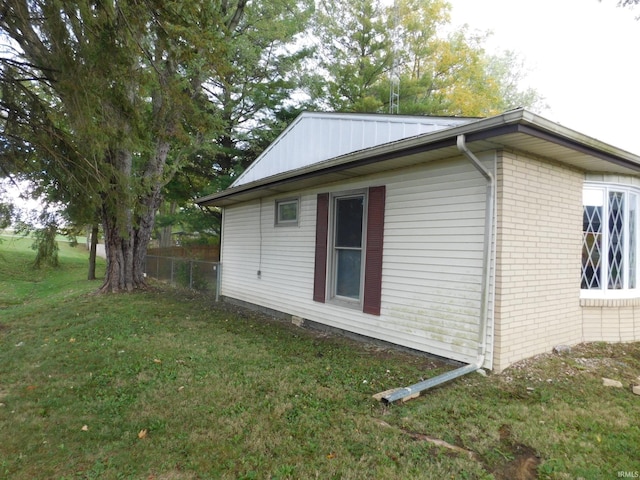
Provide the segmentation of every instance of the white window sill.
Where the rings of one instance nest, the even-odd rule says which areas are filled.
[[[335,296],[326,302],[337,306],[342,307],[359,310],[363,309],[362,308],[362,302],[358,299],[353,299],[346,297]]]
[[[621,307],[629,307],[640,306],[640,292],[635,291],[615,292],[589,292],[581,291],[580,300],[580,307],[608,307],[612,308]]]

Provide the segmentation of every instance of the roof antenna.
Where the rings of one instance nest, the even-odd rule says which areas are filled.
[[[393,13],[393,17],[394,25],[392,33],[392,61],[390,73],[390,87],[389,110],[389,114],[399,114],[400,79],[397,56],[399,20],[399,13],[398,0],[394,0]]]

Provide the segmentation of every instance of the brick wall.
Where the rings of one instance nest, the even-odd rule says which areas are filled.
[[[550,161],[526,157],[520,154],[504,151],[498,153],[497,198],[496,280],[495,339],[494,368],[498,371],[521,359],[550,350],[557,344],[573,344],[582,341],[582,313],[580,303],[580,282],[582,215],[582,193],[584,173]]]
[[[612,299],[608,300],[594,299],[585,299],[581,301],[583,317],[583,341],[592,341],[623,342],[640,340],[640,299]]]

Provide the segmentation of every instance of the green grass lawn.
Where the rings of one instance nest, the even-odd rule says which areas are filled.
[[[640,471],[640,399],[627,386],[640,382],[640,344],[578,346],[567,356],[547,355],[525,362],[498,375],[472,374],[428,392],[405,404],[382,405],[371,398],[374,393],[413,383],[453,367],[433,360],[316,333],[251,313],[215,304],[210,297],[157,285],[144,294],[92,295],[101,282],[86,282],[87,251],[61,244],[59,269],[33,271],[30,241],[6,238],[0,245],[0,479],[322,479],[495,478],[614,479]],[[602,386],[601,376],[622,380],[623,389]]]

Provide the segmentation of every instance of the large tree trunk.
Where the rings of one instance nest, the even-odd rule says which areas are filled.
[[[129,291],[146,288],[144,264],[155,221],[155,216],[162,199],[161,192],[163,185],[161,181],[169,150],[169,142],[158,142],[154,156],[148,163],[144,172],[144,190],[135,198],[126,192],[111,192],[102,196],[102,214],[107,262],[105,280],[100,292],[112,292]],[[130,152],[120,152],[115,160],[120,179],[130,177],[132,158]]]
[[[134,280],[133,263],[133,229],[131,223],[131,212],[125,215],[128,219],[124,221],[118,218],[117,214],[112,214],[108,206],[103,204],[103,227],[104,231],[106,260],[107,264],[105,278],[101,291],[106,292],[131,291],[135,288],[144,286],[144,279],[141,275],[137,282]]]
[[[111,189],[107,192],[103,192],[101,202],[101,210],[105,242],[105,251],[107,264],[105,278],[101,291],[106,292],[133,291],[131,290],[145,286],[144,278],[141,271],[137,276],[133,269],[134,220],[135,197],[132,193],[131,177],[133,160],[131,152],[122,150],[117,152],[109,152],[106,162],[112,167],[112,176]]]

